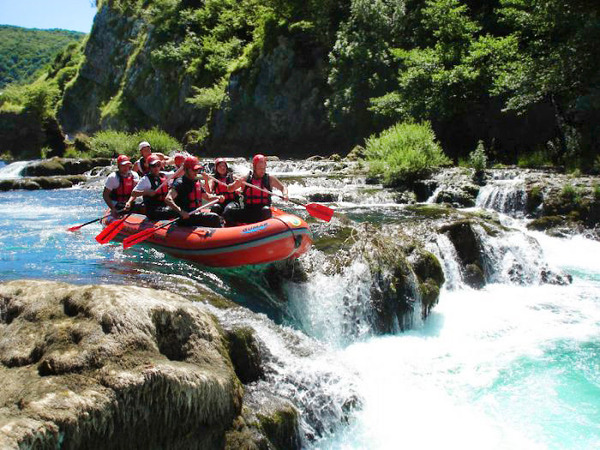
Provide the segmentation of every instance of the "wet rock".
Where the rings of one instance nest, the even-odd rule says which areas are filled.
[[[470,207],[475,206],[475,202],[479,189],[477,186],[470,184],[463,184],[465,185],[445,188],[439,192],[436,198],[436,203],[448,203],[456,207]]]
[[[430,198],[438,187],[438,182],[435,180],[430,179],[426,180],[417,180],[413,185],[413,190],[416,196],[416,200],[419,202],[423,202]]]
[[[464,279],[466,284],[476,289],[482,289],[485,285],[485,276],[483,271],[480,265],[476,264],[467,264],[464,268]]]
[[[287,400],[276,396],[259,389],[253,388],[248,390],[244,397],[244,404],[249,406],[243,409],[243,414],[236,418],[233,429],[226,436],[226,449],[232,450],[245,449],[293,450],[302,448],[299,431],[299,414],[295,407]]]
[[[223,448],[226,432],[241,411],[242,389],[232,367],[224,344],[225,340],[213,318],[200,307],[175,294],[128,286],[76,286],[60,283],[37,281],[14,281],[0,284],[0,400],[2,432],[0,447],[79,448]]]
[[[411,259],[413,270],[419,281],[419,288],[421,296],[421,300],[423,305],[423,320],[427,317],[438,301],[441,287],[445,281],[443,270],[439,261],[435,255],[429,252],[423,251],[418,251]]]
[[[337,200],[337,196],[332,193],[313,193],[315,194],[310,194],[308,197],[310,202],[333,202]]]
[[[39,162],[33,163],[25,167],[22,172],[22,175],[27,176],[42,176],[63,175],[67,174],[63,165],[59,158],[51,158],[53,159],[44,160]]]
[[[253,329],[248,327],[237,327],[226,332],[229,354],[236,373],[241,382],[245,384],[256,381],[264,377],[264,373],[262,357],[258,342],[255,337]]]
[[[29,179],[11,179],[7,180],[0,180],[0,191],[5,191],[21,189],[26,190],[40,190],[41,186],[33,180]]]
[[[531,230],[543,231],[562,225],[565,221],[564,217],[558,216],[546,216],[534,220],[527,224],[527,228]]]
[[[74,159],[66,158],[52,158],[43,161],[31,163],[24,168],[22,174],[31,177],[40,176],[75,175],[80,175],[91,170],[96,167],[109,166],[113,161],[109,158]]]
[[[446,233],[456,250],[462,266],[465,272],[465,282],[473,288],[480,288],[485,284],[484,267],[481,244],[477,236],[472,227],[472,222],[469,220],[462,220],[450,224],[444,225],[439,228],[439,233]]]
[[[0,180],[0,191],[5,191],[22,189],[26,190],[53,189],[69,188],[76,184],[78,184],[86,181],[87,177],[83,175],[72,175],[68,176],[42,177],[23,178],[4,180]]]

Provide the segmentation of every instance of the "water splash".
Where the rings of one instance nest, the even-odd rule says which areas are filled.
[[[0,179],[13,179],[20,178],[22,170],[31,163],[28,161],[17,161],[19,162],[14,162],[10,164],[0,167]]]

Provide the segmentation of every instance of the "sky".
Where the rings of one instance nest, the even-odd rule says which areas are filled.
[[[0,0],[0,24],[18,26],[28,28],[48,29],[57,28],[90,33],[94,16],[96,12],[95,2],[88,0]]]

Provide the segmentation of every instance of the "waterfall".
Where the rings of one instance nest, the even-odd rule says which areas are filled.
[[[335,347],[346,345],[354,340],[363,338],[372,332],[371,326],[372,320],[371,287],[373,281],[368,266],[362,262],[357,261],[350,266],[345,268],[341,274],[328,275],[321,271],[314,273],[306,283],[289,283],[287,287],[288,311],[289,316],[310,336]],[[324,257],[313,252],[318,259]],[[320,265],[325,266],[324,260]]]
[[[431,251],[438,259],[441,262],[445,278],[445,282],[444,287],[448,290],[466,289],[466,285],[464,281],[458,256],[456,249],[448,237],[444,234],[438,234],[434,243],[428,245],[427,250]]]
[[[19,162],[14,162],[5,166],[0,167],[0,179],[12,179],[21,177],[21,171],[31,162],[27,161],[17,161]]]
[[[476,206],[486,209],[491,209],[515,217],[523,217],[526,208],[527,196],[525,189],[524,181],[518,178],[509,180],[495,180],[490,182],[481,188],[476,200]]]
[[[252,383],[245,387],[260,395],[261,391],[290,400],[302,413],[300,417],[300,425],[304,442],[303,449],[309,445],[307,441],[332,435],[349,421],[349,417],[362,401],[356,387],[356,374],[345,365],[336,352],[332,352],[320,342],[299,331],[283,326],[277,326],[264,315],[250,313],[242,308],[222,309],[208,306],[222,323],[232,326],[238,325],[249,326],[256,331],[255,335],[263,349],[261,353],[265,370],[265,378]]]

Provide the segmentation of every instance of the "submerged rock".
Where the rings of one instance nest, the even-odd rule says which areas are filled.
[[[0,391],[0,447],[89,448],[223,448],[226,431],[241,411],[242,389],[228,357],[224,339],[214,319],[200,307],[174,294],[142,288],[119,286],[76,286],[60,283],[37,281],[15,281],[0,284],[0,373],[2,380]]]

